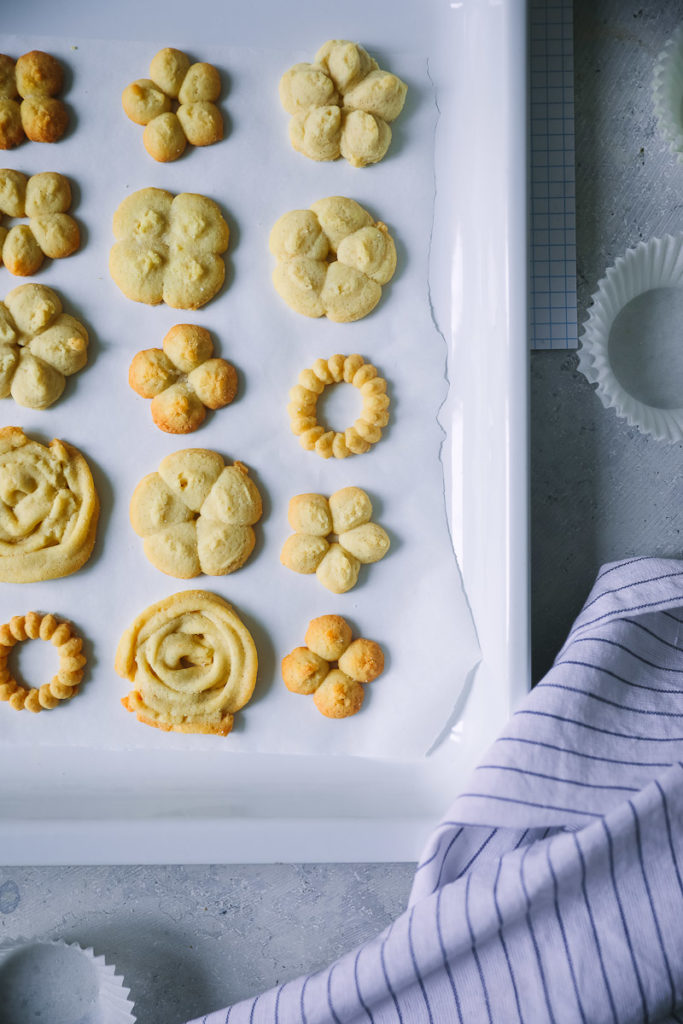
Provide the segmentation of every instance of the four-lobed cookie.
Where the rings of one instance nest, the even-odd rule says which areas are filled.
[[[23,583],[60,578],[76,572],[89,558],[94,545],[99,511],[99,502],[89,467],[83,455],[71,445],[56,439],[46,446],[26,436],[20,427],[0,428],[0,581],[12,583]]]
[[[357,487],[349,486],[334,492],[328,500],[323,494],[311,493],[298,495],[289,500],[288,519],[294,532],[284,543],[280,558],[282,564],[293,571],[303,574],[316,574],[319,581],[330,591],[340,594],[352,589],[356,584],[361,564],[371,564],[383,558],[389,550],[390,540],[385,530],[372,521],[372,504],[366,492]],[[330,542],[331,535],[336,535],[338,540]]]
[[[8,55],[0,54],[0,150],[12,149],[27,138],[31,141],[50,143],[58,141],[65,133],[68,123],[67,108],[57,97],[63,86],[63,73],[61,65],[53,56],[42,51],[35,50],[20,56],[16,62]]]
[[[225,278],[225,267],[222,255],[228,248],[229,228],[217,204],[203,195],[188,193],[174,194],[158,188],[145,188],[134,193],[122,201],[114,214],[113,227],[116,243],[111,250],[109,262],[111,276],[123,293],[134,301],[154,305],[164,302],[174,308],[197,310],[208,302],[219,292]]]
[[[129,384],[139,396],[151,399],[151,412],[154,423],[166,433],[183,434],[193,432],[204,422],[207,409],[215,410],[225,407],[233,401],[237,392],[237,374],[235,368],[224,359],[213,357],[213,343],[210,333],[198,325],[180,324],[172,327],[163,339],[163,347],[144,350],[136,354],[129,368]]]
[[[275,288],[290,308],[303,315],[315,318],[325,315],[334,322],[342,323],[360,320],[373,310],[381,298],[382,288],[393,276],[396,266],[396,248],[386,225],[377,221],[354,200],[339,195],[315,201],[308,210],[293,210],[280,217],[271,230],[269,242],[270,250],[278,261],[272,276]]]
[[[234,572],[246,562],[255,545],[254,525],[262,516],[262,501],[258,489],[249,476],[247,468],[239,461],[228,467],[220,454],[206,449],[185,449],[167,456],[161,461],[158,471],[143,478],[134,491],[130,506],[130,520],[135,532],[144,539],[144,552],[155,567],[168,575],[186,579],[203,573],[216,576]]]
[[[177,593],[152,605],[143,611],[121,637],[116,654],[115,667],[118,674],[133,683],[134,689],[121,701],[124,707],[137,715],[138,721],[168,731],[226,735],[232,730],[235,713],[246,705],[253,693],[258,669],[257,651],[252,636],[234,609],[223,598],[205,591],[191,590]]]
[[[76,221],[67,213],[71,205],[71,188],[67,178],[57,172],[44,172],[28,177],[17,170],[1,169],[0,174],[0,214],[12,218],[29,218],[29,225],[15,225],[8,229],[0,224],[0,260],[13,275],[28,276],[34,274],[41,266],[45,257],[60,259],[72,255],[80,246],[80,232]]]
[[[364,638],[352,639],[352,630],[344,618],[333,614],[320,616],[310,622],[305,637],[305,646],[296,648],[281,661],[282,679],[289,691],[303,695],[311,695],[318,710],[328,718],[347,718],[360,710],[365,696],[364,684],[374,681],[384,670],[384,654],[379,644]]]
[[[61,701],[68,700],[78,692],[87,660],[82,651],[83,643],[69,622],[57,620],[52,614],[42,615],[35,612],[30,612],[25,615],[14,615],[9,622],[0,627],[0,701],[6,701],[16,710],[26,709],[35,713],[55,708]],[[45,683],[39,687],[27,687],[17,681],[8,666],[8,660],[13,648],[28,639],[40,639],[51,642],[55,646],[59,660],[59,670],[49,683]]]
[[[213,144],[223,139],[223,119],[215,101],[219,98],[221,90],[220,74],[213,65],[203,62],[192,64],[185,53],[173,48],[164,48],[151,60],[149,79],[139,79],[127,86],[122,95],[122,105],[127,116],[136,123],[145,126],[143,141],[147,152],[158,162],[172,162],[182,155],[188,143],[200,147]]]
[[[34,409],[48,409],[61,395],[65,386],[65,378],[78,372],[87,363],[88,333],[83,324],[71,315],[64,313],[58,294],[50,288],[35,284],[25,284],[13,289],[0,304],[0,398],[12,397],[19,405]]]
[[[392,135],[389,124],[397,118],[404,106],[407,87],[397,76],[382,70],[362,46],[346,40],[330,40],[323,45],[315,56],[313,63],[297,63],[283,75],[278,86],[282,106],[292,116],[289,127],[290,140],[295,150],[316,161],[328,161],[343,157],[356,168],[379,162],[388,150]]]

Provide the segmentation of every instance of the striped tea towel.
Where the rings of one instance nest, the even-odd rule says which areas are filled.
[[[605,566],[551,671],[529,696],[435,830],[417,869],[408,910],[378,937],[346,955],[329,968],[196,1020],[193,1024],[452,1024],[577,1024],[635,1024],[683,1020],[683,561],[640,558]]]

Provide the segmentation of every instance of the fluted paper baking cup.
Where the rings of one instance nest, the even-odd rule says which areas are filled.
[[[655,66],[653,82],[653,98],[655,111],[661,132],[669,143],[671,150],[677,157],[679,161],[683,161],[683,24],[667,42],[659,55]]]
[[[96,956],[92,948],[83,948],[76,943],[57,941],[20,939],[0,945],[0,1002],[3,1024],[112,1024],[135,1024],[136,1018],[132,1012],[134,1005],[128,998],[129,992],[112,964],[107,965],[103,955]]]
[[[683,441],[683,234],[644,241],[618,258],[599,283],[583,331],[578,367],[590,382],[597,384],[597,392],[603,404],[612,408],[631,425],[659,440],[673,442]]]

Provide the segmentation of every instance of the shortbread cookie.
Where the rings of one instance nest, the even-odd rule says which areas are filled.
[[[223,139],[223,122],[221,113],[215,102],[220,97],[221,87],[220,75],[213,65],[206,63],[191,63],[186,54],[174,48],[164,48],[151,60],[149,79],[139,79],[127,86],[122,95],[122,105],[127,116],[136,123],[145,126],[143,141],[148,153],[158,162],[170,162],[182,155],[188,142],[195,146],[207,146]]]
[[[216,410],[231,404],[237,392],[237,374],[235,368],[224,359],[213,357],[213,344],[210,333],[204,328],[196,325],[180,324],[173,327],[165,336],[162,349],[155,348],[141,351],[134,357],[129,370],[129,385],[142,397],[152,399],[151,410],[153,421],[163,432],[183,434],[196,430],[204,421],[207,409]]]
[[[252,636],[233,608],[219,596],[199,589],[177,593],[148,607],[123,634],[117,649],[115,667],[118,674],[132,683],[135,688],[121,701],[125,708],[136,714],[140,722],[168,731],[226,735],[231,731],[235,713],[247,704],[253,694],[257,673],[257,652]]]
[[[63,313],[60,299],[56,292],[45,286],[34,284],[24,284],[11,291],[0,305],[0,398],[12,397],[19,405],[34,409],[48,409],[61,395],[65,386],[65,378],[78,372],[87,363],[88,333],[83,324],[71,315]]]
[[[133,193],[120,204],[114,215],[113,228],[117,241],[111,250],[109,264],[111,276],[124,294],[134,301],[154,305],[164,302],[175,309],[197,309],[209,302],[221,288],[225,278],[225,267],[222,255],[228,248],[229,228],[216,203],[203,195],[188,193],[174,194],[157,188],[146,188]]]
[[[325,315],[332,321],[343,323],[359,320],[371,312],[380,300],[382,288],[393,276],[396,265],[396,248],[386,225],[380,221],[375,222],[370,214],[352,199],[337,196],[318,200],[307,210],[294,210],[282,216],[273,227],[269,239],[270,251],[278,260],[273,276],[274,287],[290,308],[303,315],[315,318]]]
[[[47,447],[31,439],[18,427],[0,428],[0,581],[12,583],[24,583],[59,578],[74,573],[88,560],[94,546],[99,509],[99,502],[87,462],[79,451],[63,441],[53,440]]]
[[[77,693],[84,673],[86,658],[82,651],[82,639],[74,632],[70,622],[58,621],[51,613],[43,616],[35,612],[30,612],[24,616],[18,614],[0,628],[0,700],[9,702],[10,706],[17,710],[27,709],[34,712],[55,708],[60,702],[69,699]],[[35,688],[24,686],[15,679],[8,666],[8,660],[14,646],[28,639],[40,639],[51,642],[55,646],[59,659],[59,670],[50,682]]]
[[[384,654],[378,643],[362,638],[352,640],[352,631],[345,619],[337,615],[323,615],[310,622],[305,635],[306,646],[296,648],[281,661],[283,682],[291,692],[303,695],[311,695],[318,710],[327,717],[334,718],[348,717],[360,711],[364,698],[364,684],[374,681],[384,670]]]
[[[392,135],[389,123],[396,119],[403,108],[408,87],[396,76],[380,69],[377,63],[360,45],[344,40],[330,40],[323,45],[315,56],[314,63],[297,63],[281,77],[279,88],[281,104],[292,117],[288,128],[293,149],[316,161],[328,161],[343,157],[356,168],[379,162],[388,150]]]
[[[385,530],[371,521],[372,505],[366,492],[356,487],[345,487],[331,495],[329,500],[322,494],[303,494],[293,497],[289,502],[288,520],[295,532],[284,543],[280,557],[281,563],[291,570],[303,574],[314,574],[327,589],[338,594],[346,592],[356,585],[361,564],[370,564],[383,558],[390,548],[390,540]]]
[[[40,268],[45,257],[59,259],[72,255],[80,246],[80,233],[77,223],[67,212],[71,205],[71,188],[67,178],[55,172],[45,172],[28,177],[18,171],[3,168],[0,172],[0,214],[12,218],[29,218],[28,225],[14,225],[8,230],[0,224],[0,260],[13,275],[30,276]]]
[[[244,564],[252,552],[255,544],[254,524],[260,519],[262,512],[261,496],[244,465],[238,461],[227,467],[219,453],[204,449],[186,449],[167,456],[161,461],[158,471],[143,478],[135,490],[130,505],[130,520],[135,532],[144,539],[144,551],[150,562],[163,573],[179,578],[191,578],[201,573],[217,576],[234,572]]]
[[[60,63],[50,54],[35,50],[20,56],[16,62],[8,55],[0,54],[0,149],[11,149],[27,138],[32,141],[49,143],[58,141],[63,135],[68,125],[68,114],[65,105],[56,97],[63,87],[63,73]]]
[[[311,367],[300,372],[297,385],[289,391],[290,402],[287,407],[292,432],[299,437],[300,443],[306,450],[313,450],[323,458],[345,458],[353,454],[364,454],[382,437],[382,428],[388,424],[390,399],[386,392],[386,380],[379,376],[375,366],[364,361],[363,357],[357,354],[346,356],[338,354],[327,360],[317,359]],[[349,383],[358,388],[362,397],[362,410],[354,424],[342,432],[327,429],[318,422],[316,406],[319,397],[327,386],[342,382]]]

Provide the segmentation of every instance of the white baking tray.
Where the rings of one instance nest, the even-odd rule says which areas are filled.
[[[169,2],[138,5],[128,0],[110,7],[75,2],[57,10],[43,2],[17,6],[4,14],[3,31],[93,38],[125,38],[133,34],[155,47],[187,38],[187,47],[215,44],[306,49],[333,35],[369,42],[380,39],[384,52],[402,51],[427,56],[440,110],[435,143],[435,217],[431,252],[430,293],[435,318],[448,343],[450,392],[440,418],[447,432],[442,461],[452,534],[483,655],[463,694],[452,736],[429,759],[408,763],[337,757],[294,757],[233,752],[228,775],[204,751],[119,751],[37,747],[19,763],[16,750],[0,748],[0,863],[217,862],[383,860],[415,860],[428,833],[486,746],[491,742],[529,685],[526,259],[526,5],[520,0],[413,3],[348,3],[342,15],[330,4],[298,2],[295,13],[273,2],[250,9],[217,2],[195,3],[189,34],[185,6]]]

